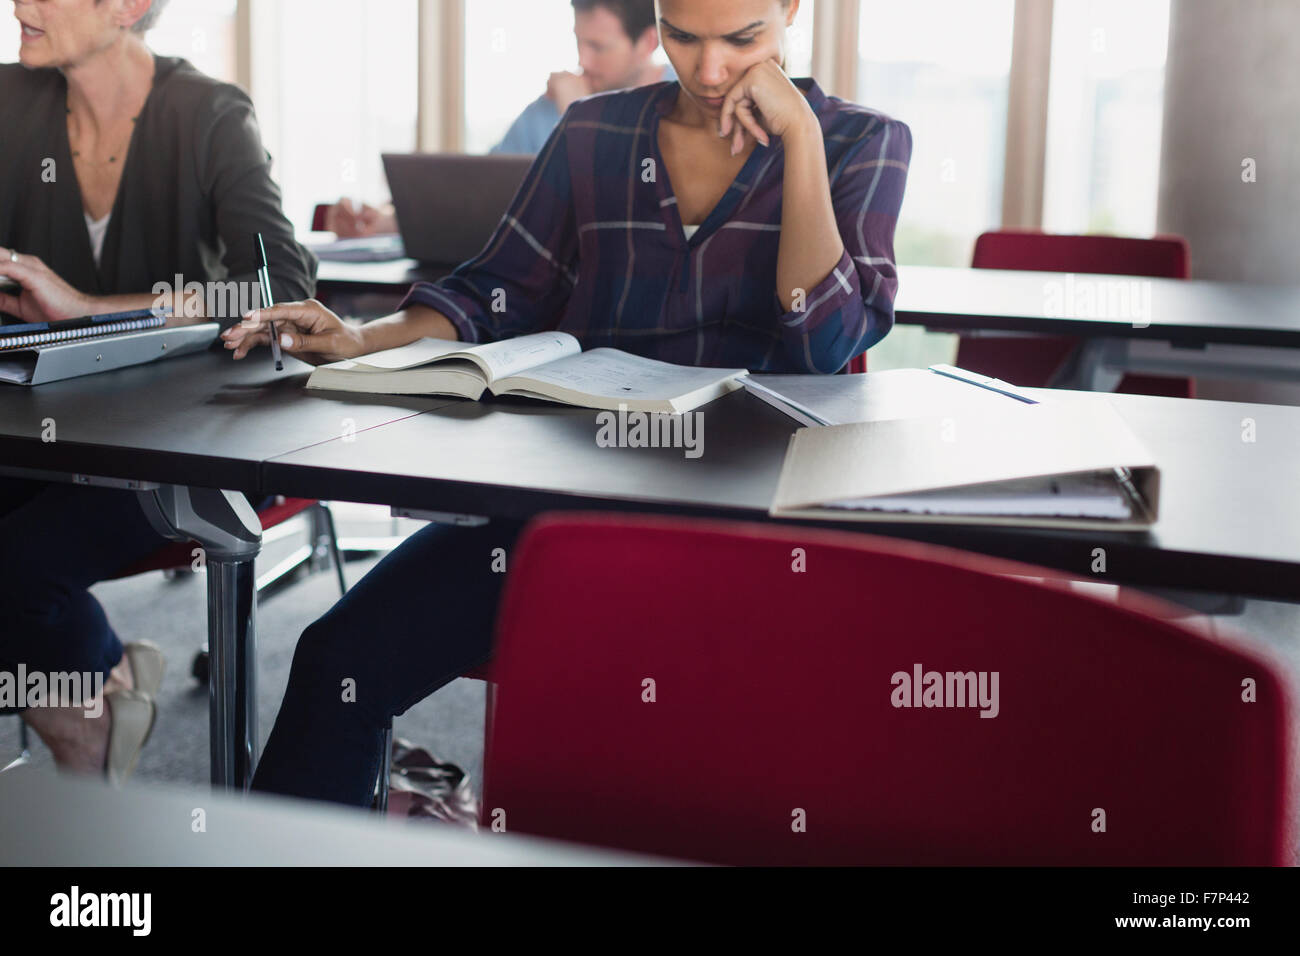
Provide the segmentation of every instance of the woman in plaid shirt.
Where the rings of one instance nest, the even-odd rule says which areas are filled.
[[[479,342],[556,328],[575,334],[585,349],[606,346],[670,362],[777,372],[834,373],[891,329],[897,281],[892,244],[911,152],[911,135],[904,123],[827,95],[810,79],[792,81],[783,70],[786,33],[798,10],[799,0],[659,0],[661,42],[681,80],[585,98],[570,106],[483,251],[440,282],[415,285],[396,314],[359,327],[348,324],[313,300],[267,308],[224,334],[237,359],[269,341],[267,322],[277,322],[284,349],[311,363],[334,361],[401,346],[425,336]],[[327,614],[308,628],[299,643],[286,696],[254,781],[254,788],[368,806],[380,763],[382,732],[394,716],[490,656],[496,604],[504,575],[491,572],[492,551],[513,541],[521,525],[496,520],[484,528],[427,527],[390,554]],[[342,679],[356,679],[357,703],[340,702]],[[440,621],[429,621],[428,607],[446,609]]]

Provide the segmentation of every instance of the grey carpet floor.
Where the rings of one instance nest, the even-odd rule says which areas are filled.
[[[205,583],[202,574],[168,580],[159,572],[99,585],[93,589],[123,640],[148,639],[161,646],[169,661],[159,698],[159,720],[137,768],[136,779],[202,786],[208,782],[208,701],[206,691],[188,673],[194,653],[206,638]],[[262,744],[269,733],[285,688],[293,651],[300,632],[339,599],[338,585],[332,572],[304,575],[261,599],[257,612],[259,731]],[[475,792],[481,794],[485,684],[459,679],[420,703],[395,721],[394,732],[469,771]],[[1275,655],[1300,689],[1300,605],[1251,600],[1243,615],[1192,619],[1194,623]],[[385,509],[357,505],[335,504],[339,533],[344,538],[411,533],[422,525],[410,521],[392,522]],[[0,766],[18,753],[18,720],[0,717]],[[306,539],[304,527],[296,536],[268,544],[258,570],[269,567]],[[347,563],[348,582],[354,583],[379,560],[378,556]],[[32,734],[34,764],[51,764],[49,753]]]

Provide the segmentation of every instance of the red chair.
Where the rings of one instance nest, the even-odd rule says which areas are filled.
[[[318,232],[327,231],[327,223],[329,210],[332,208],[332,204],[319,204],[314,207],[311,228],[312,232]]]
[[[569,515],[541,519],[522,538],[503,597],[493,675],[500,689],[485,764],[484,826],[678,858],[730,864],[935,864],[1276,865],[1289,862],[1290,705],[1281,678],[1264,658],[1156,617],[1156,601],[1124,607],[1071,591],[1053,572],[946,549],[843,532],[675,519]],[[982,719],[980,707],[896,707],[895,698],[916,664],[926,671],[981,672],[998,674],[998,716]],[[1254,681],[1256,703],[1242,702],[1245,679]]]
[[[1190,278],[1190,255],[1187,243],[1182,237],[1170,236],[1143,239],[1093,235],[1055,235],[1032,231],[995,231],[982,234],[977,240],[972,263],[974,268],[1105,274],[1185,279]],[[958,366],[1026,386],[1045,386],[1081,341],[1075,336],[962,336],[956,360]],[[1191,379],[1144,375],[1125,375],[1117,388],[1120,392],[1194,398],[1194,384]]]

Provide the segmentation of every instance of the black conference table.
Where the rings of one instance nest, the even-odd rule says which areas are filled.
[[[278,374],[265,354],[236,364],[222,352],[208,352],[35,388],[0,389],[0,472],[133,489],[158,527],[179,540],[195,539],[208,550],[211,739],[214,784],[246,787],[255,763],[255,616],[252,564],[260,545],[260,524],[240,492],[376,503],[457,522],[458,516],[524,518],[555,509],[611,510],[764,521],[794,421],[742,391],[704,406],[705,454],[693,459],[672,448],[607,449],[596,446],[596,412],[517,399],[476,403],[456,399],[376,396],[301,391],[310,368],[286,356],[286,371]],[[1300,408],[1040,390],[1052,399],[1111,402],[1148,447],[1163,471],[1160,520],[1146,532],[1084,532],[932,524],[807,522],[812,525],[914,539],[1063,570],[1089,579],[1097,547],[1106,549],[1106,582],[1300,601]],[[933,413],[915,389],[915,373],[856,376],[765,376],[762,380],[842,419]],[[41,440],[49,419],[56,424],[56,441]],[[1244,420],[1251,419],[1253,441],[1243,441]]]
[[[1113,389],[1123,371],[1300,381],[1300,321],[1300,286],[1059,273],[902,265],[895,309],[896,323],[939,331],[971,334],[1004,333],[1077,336],[1085,341],[1076,358],[1055,385],[1105,391]],[[456,264],[422,264],[412,259],[368,263],[320,262],[317,291],[327,301],[332,294],[403,292],[414,282],[435,280],[450,273]]]

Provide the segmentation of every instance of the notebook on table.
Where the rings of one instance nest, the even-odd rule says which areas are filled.
[[[553,330],[472,346],[450,340],[422,339],[409,345],[319,367],[308,379],[307,388],[389,394],[449,395],[478,400],[486,393],[527,397],[598,409],[670,414],[689,411],[740,387],[739,380],[747,370],[678,366],[606,347],[583,352],[575,336]]]
[[[206,348],[220,331],[217,323],[167,328],[165,324],[170,311],[153,309],[117,313],[44,323],[23,323],[0,326],[0,384],[36,385],[144,363]]]

